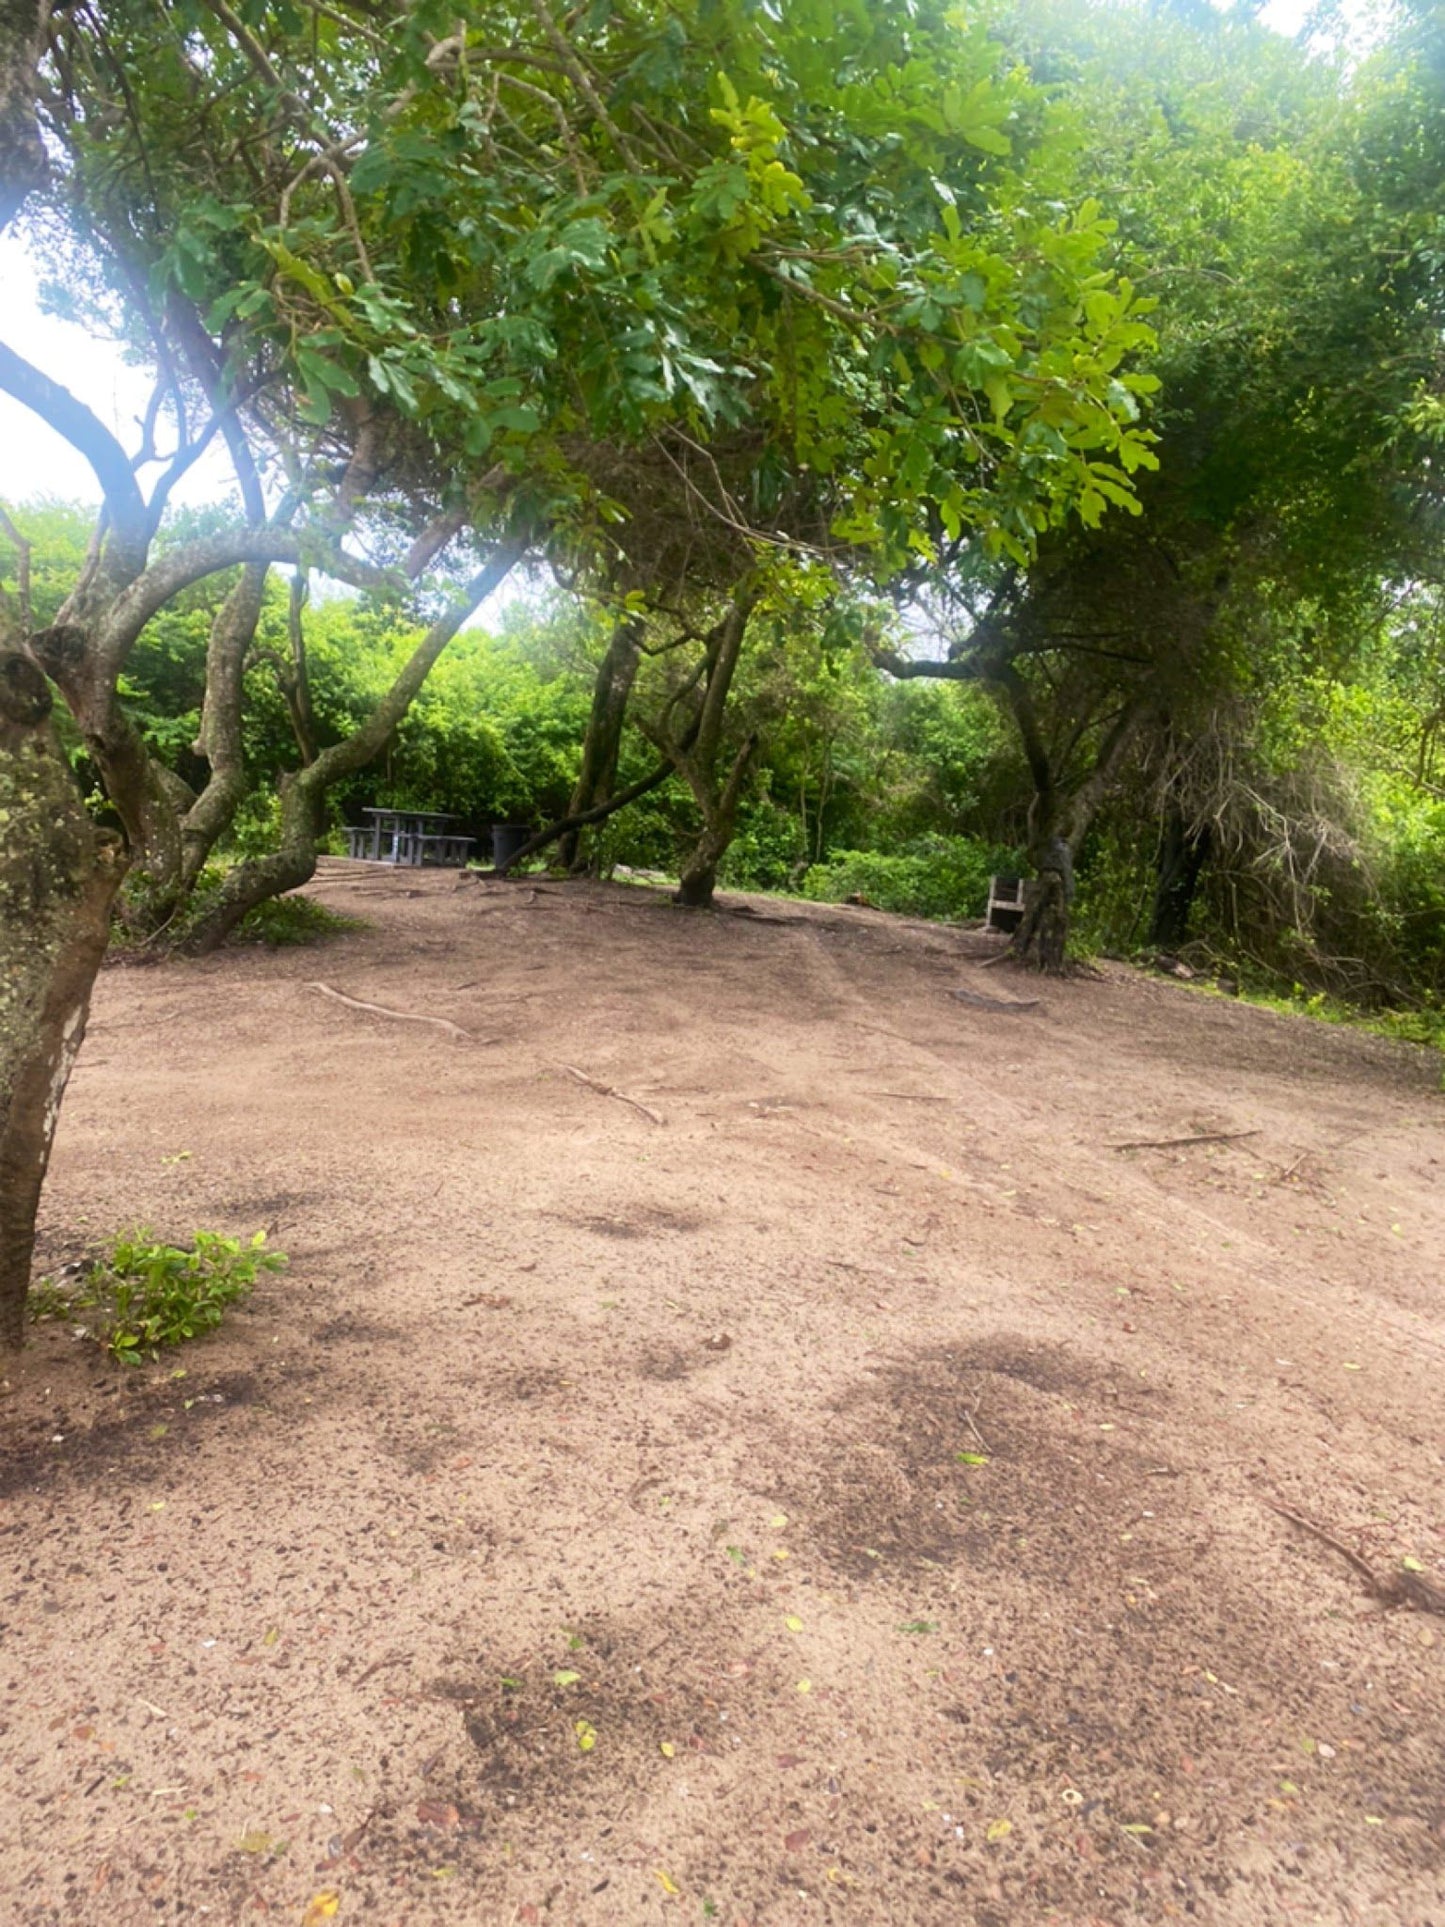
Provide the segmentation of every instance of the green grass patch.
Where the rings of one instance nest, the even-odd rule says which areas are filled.
[[[859,898],[880,911],[946,921],[983,915],[992,873],[1018,873],[1018,859],[1005,849],[963,837],[930,836],[918,839],[903,852],[841,851],[808,869],[802,880],[802,895],[812,901],[841,902]]]
[[[1230,996],[1232,1000],[1286,1015],[1352,1028],[1445,1053],[1445,1009],[1433,1003],[1414,1008],[1366,1010],[1323,992],[1310,992],[1303,986],[1275,989],[1256,983],[1242,982],[1237,993],[1225,993],[1213,982],[1204,981],[1185,986],[1207,995]],[[1442,1089],[1445,1089],[1445,1070],[1442,1070]]]
[[[366,928],[364,920],[336,912],[312,898],[291,894],[266,900],[251,910],[241,922],[233,941],[259,943],[272,947],[300,946],[319,943],[343,934]]]

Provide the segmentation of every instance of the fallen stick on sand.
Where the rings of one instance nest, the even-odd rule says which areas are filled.
[[[1260,1135],[1259,1128],[1241,1131],[1205,1133],[1155,1140],[1131,1140],[1106,1146],[1112,1150],[1119,1151],[1140,1148],[1170,1148],[1208,1143],[1235,1141]]]
[[[492,1043],[498,1039],[475,1040],[471,1033],[450,1020],[422,1014],[401,1011],[351,997],[319,981],[307,983],[308,987],[350,1008],[401,1021],[433,1025],[462,1040]]]
[[[1298,1512],[1266,1497],[1264,1502],[1275,1512],[1307,1532],[1342,1556],[1362,1578],[1371,1594],[1387,1606],[1409,1606],[1417,1610],[1445,1616],[1445,1591],[1420,1574],[1407,1568],[1382,1578],[1361,1555],[1338,1538]]]
[[[1009,1012],[1029,1010],[1040,1007],[1040,999],[1021,1000],[998,998],[956,986],[947,993],[955,999],[976,1007]]]
[[[578,1081],[603,1096],[615,1099],[633,1108],[657,1126],[664,1125],[664,1118],[645,1104],[616,1088],[604,1084],[573,1065],[564,1064],[560,1066]]]

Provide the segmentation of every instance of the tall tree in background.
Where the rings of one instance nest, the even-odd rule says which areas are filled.
[[[1005,577],[970,545],[955,581],[951,645],[943,661],[887,657],[895,673],[984,680],[1015,717],[1035,786],[1030,843],[1037,884],[1016,948],[1049,969],[1062,964],[1073,864],[1109,782],[1136,750],[1153,761],[1162,816],[1156,937],[1178,941],[1207,847],[1209,809],[1191,807],[1169,774],[1171,747],[1196,747],[1222,699],[1265,669],[1281,624],[1336,656],[1346,635],[1361,639],[1362,588],[1418,566],[1422,503],[1416,456],[1405,445],[1412,401],[1438,361],[1438,243],[1441,197],[1438,91],[1413,28],[1355,75],[1247,22],[1204,13],[1186,23],[1064,8],[1021,9],[1009,32],[1089,122],[1084,168],[1118,225],[1117,259],[1139,285],[1167,291],[1152,373],[1163,385],[1154,419],[1160,463],[1141,488],[1142,517],[1050,532],[1032,568]]]

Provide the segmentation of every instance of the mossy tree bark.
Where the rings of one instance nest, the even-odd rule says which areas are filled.
[[[93,986],[105,951],[111,907],[126,866],[119,840],[97,829],[89,817],[51,724],[52,697],[44,677],[26,656],[0,644],[0,1345],[16,1349],[22,1344],[38,1207],[66,1083],[83,1039]]]
[[[48,174],[47,158],[35,115],[36,71],[51,11],[49,0],[0,0],[0,231],[5,228],[32,191],[44,184]]]

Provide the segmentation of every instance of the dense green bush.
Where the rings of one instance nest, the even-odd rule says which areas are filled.
[[[836,852],[827,862],[810,867],[802,881],[802,895],[815,901],[840,902],[859,896],[878,909],[901,914],[944,919],[959,919],[982,916],[986,907],[990,875],[1019,872],[1018,853],[966,837],[939,837],[919,838],[905,853],[889,854],[873,851]]]
[[[725,886],[737,889],[776,891],[793,887],[805,861],[799,818],[764,797],[741,813],[738,831],[719,869],[720,880]]]

